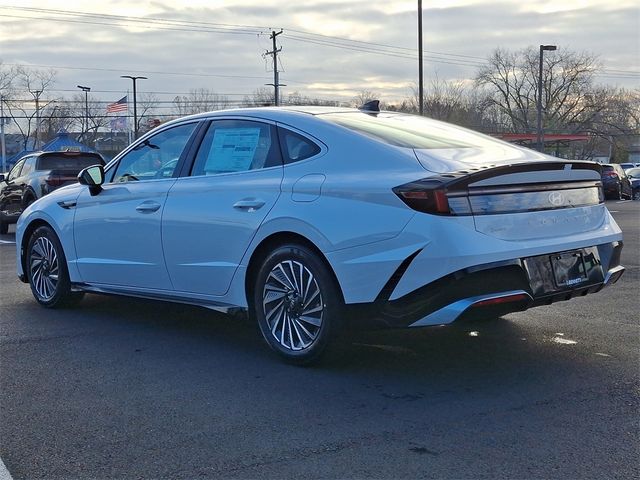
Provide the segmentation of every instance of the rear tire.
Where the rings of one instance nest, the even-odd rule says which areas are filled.
[[[8,233],[9,224],[6,222],[0,221],[0,234],[4,234],[3,235]]]
[[[65,256],[60,242],[54,231],[48,226],[41,226],[34,231],[29,240],[27,249],[26,273],[34,298],[43,306],[49,308],[55,308],[76,305],[84,296],[84,292],[72,292]]]
[[[272,350],[287,362],[300,365],[306,365],[319,360],[341,329],[344,306],[341,293],[333,276],[326,264],[317,254],[305,246],[294,244],[288,244],[276,248],[263,260],[255,278],[252,307],[263,337]]]

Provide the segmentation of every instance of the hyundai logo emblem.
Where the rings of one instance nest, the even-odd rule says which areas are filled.
[[[551,193],[550,193],[548,198],[550,203],[554,206],[560,206],[564,204],[565,203],[565,199],[563,194],[559,192],[553,192]]]

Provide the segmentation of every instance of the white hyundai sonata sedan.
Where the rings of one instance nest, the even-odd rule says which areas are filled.
[[[79,183],[62,188],[30,205],[19,219],[16,236],[18,278],[29,283],[36,300],[45,307],[72,305],[87,292],[118,294],[199,305],[219,309],[245,308],[258,323],[268,345],[285,359],[300,364],[317,359],[350,319],[369,326],[412,327],[448,324],[467,316],[494,316],[597,292],[620,277],[621,231],[604,205],[598,164],[554,158],[451,125],[408,114],[379,111],[373,106],[366,110],[304,107],[227,110],[187,117],[162,125],[139,139],[106,166],[89,167],[79,174]]]

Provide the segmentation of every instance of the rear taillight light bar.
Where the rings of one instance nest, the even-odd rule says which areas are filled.
[[[440,180],[424,179],[393,187],[394,193],[408,206],[414,210],[428,214],[458,216],[515,213],[594,205],[602,203],[604,199],[601,182],[588,181],[583,182],[518,185],[510,185],[482,188],[467,187],[460,189],[448,185]]]
[[[50,177],[45,180],[45,181],[49,186],[53,187],[57,187],[61,186],[64,182],[61,178],[57,177]]]

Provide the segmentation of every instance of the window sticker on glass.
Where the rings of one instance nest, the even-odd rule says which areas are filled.
[[[221,172],[233,172],[249,170],[255,154],[260,134],[260,128],[217,128],[214,132],[214,137],[208,159],[206,163],[205,170],[215,170]]]

